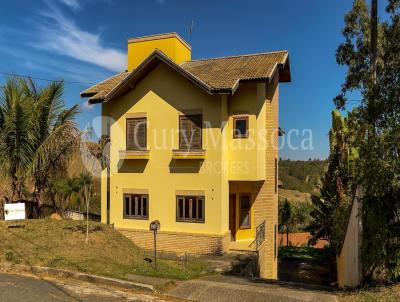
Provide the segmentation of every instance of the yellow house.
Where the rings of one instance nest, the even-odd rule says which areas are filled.
[[[279,82],[290,82],[290,71],[288,51],[281,51],[197,60],[191,60],[191,46],[176,33],[128,39],[128,69],[82,92],[81,97],[88,97],[91,104],[100,103],[102,107],[103,124],[102,131],[109,140],[109,168],[102,172],[102,221],[113,225],[137,244],[145,248],[152,248],[152,234],[149,230],[150,221],[159,220],[161,227],[158,234],[158,249],[175,253],[220,254],[236,249],[260,250],[264,256],[262,266],[264,277],[277,278],[277,245],[278,201],[277,188],[278,158],[278,120]]]

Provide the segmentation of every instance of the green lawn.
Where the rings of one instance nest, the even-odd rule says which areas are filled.
[[[321,263],[330,263],[331,259],[331,250],[328,248],[319,249],[311,247],[298,247],[286,246],[284,247],[279,247],[279,258],[282,259],[286,258],[299,259],[315,260]]]
[[[151,254],[135,246],[131,241],[109,226],[103,224],[91,222],[90,227],[92,231],[89,235],[89,244],[85,243],[85,222],[64,220],[60,221],[55,221],[48,219],[39,220],[28,220],[24,222],[25,228],[8,228],[15,223],[0,222],[0,262],[6,261],[8,262],[43,266],[66,269],[117,278],[126,279],[128,274],[134,274],[175,279],[188,279],[198,277],[206,268],[205,264],[199,261],[191,260],[184,264],[179,261],[165,260],[157,260],[158,270],[155,270],[144,258],[153,258]]]

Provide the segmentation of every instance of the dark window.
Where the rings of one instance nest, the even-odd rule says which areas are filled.
[[[149,209],[148,195],[146,194],[124,194],[124,202],[123,207],[124,218],[141,219],[148,219],[148,207]]]
[[[248,116],[233,117],[234,129],[234,138],[247,138],[248,136]]]
[[[204,222],[204,196],[177,196],[177,200],[176,205],[177,208],[176,213],[177,215],[176,220],[179,222]]]
[[[250,213],[251,203],[251,199],[250,194],[241,194],[240,197],[240,229],[247,229],[251,227],[251,220]]]
[[[131,118],[126,120],[126,150],[142,150],[146,149],[147,145],[147,118]]]
[[[179,127],[179,149],[202,149],[202,115],[184,115],[180,116]]]

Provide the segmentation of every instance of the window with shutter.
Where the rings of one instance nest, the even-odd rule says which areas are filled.
[[[179,148],[188,150],[193,149],[202,149],[202,115],[186,115],[180,116],[179,131]]]
[[[147,118],[131,118],[126,120],[126,150],[145,150],[147,147]]]

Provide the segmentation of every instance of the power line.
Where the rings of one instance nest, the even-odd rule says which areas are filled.
[[[10,76],[14,76],[24,78],[28,78],[42,81],[53,82],[61,82],[61,81],[65,83],[72,84],[92,85],[94,85],[94,83],[88,82],[71,81],[63,80],[58,80],[45,78],[29,76],[30,75],[24,75],[8,72],[0,71],[0,74],[2,74]]]

